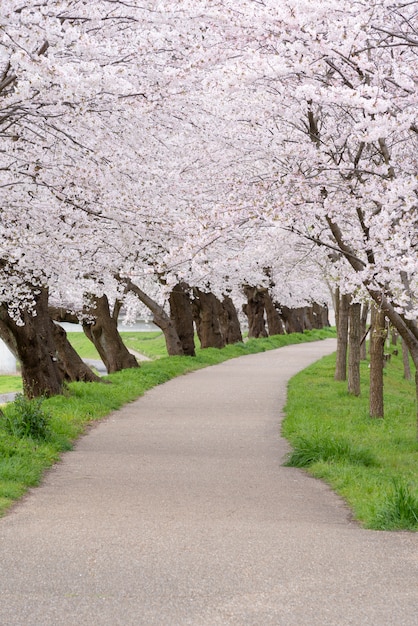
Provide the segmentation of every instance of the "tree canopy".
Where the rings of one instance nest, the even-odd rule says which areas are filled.
[[[326,297],[324,275],[349,292],[367,293],[385,309],[418,358],[416,221],[417,217],[417,2],[385,0],[256,1],[166,0],[123,1],[113,0],[3,0],[0,18],[0,273],[0,299],[10,315],[19,322],[23,311],[34,306],[34,290],[47,287],[51,302],[81,311],[87,295],[124,297],[127,279],[163,303],[170,288],[180,281],[218,293],[239,293],[243,284],[270,285],[282,304],[297,306]]]

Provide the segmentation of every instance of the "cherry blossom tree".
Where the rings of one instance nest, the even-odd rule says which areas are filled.
[[[417,91],[416,86],[417,63],[416,2],[383,2],[282,2],[280,14],[270,2],[258,3],[259,16],[264,24],[263,33],[255,28],[252,43],[248,44],[245,59],[255,78],[250,82],[250,69],[245,74],[247,88],[257,94],[260,111],[250,108],[244,123],[260,129],[260,146],[265,148],[265,157],[259,161],[259,185],[263,185],[268,206],[260,205],[258,216],[267,220],[281,220],[293,232],[337,254],[338,262],[334,274],[347,293],[355,293],[364,287],[406,341],[416,365],[418,361],[416,254]]]
[[[416,119],[414,3],[386,1],[299,2],[242,0],[239,7],[230,0],[215,3],[205,0],[122,2],[115,0],[51,0],[22,2],[7,0],[2,5],[0,55],[1,215],[0,266],[3,321],[29,324],[41,290],[57,306],[86,313],[93,299],[122,300],[128,290],[153,311],[171,332],[167,304],[171,288],[182,282],[221,298],[228,293],[241,305],[243,284],[267,289],[282,306],[302,306],[327,299],[317,263],[351,294],[365,287],[398,329],[418,363],[418,332],[416,328]],[[280,234],[283,226],[312,244],[303,250],[294,236]],[[337,253],[338,262],[329,270],[328,253]],[[45,352],[43,361],[51,360],[52,347]]]

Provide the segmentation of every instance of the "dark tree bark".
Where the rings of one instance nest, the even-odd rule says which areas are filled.
[[[385,313],[373,305],[372,312],[372,323],[370,345],[370,405],[369,409],[370,417],[375,418],[384,418],[383,378],[384,362],[384,348],[386,336],[385,319]]]
[[[221,331],[223,335],[226,345],[244,341],[243,340],[240,323],[238,317],[237,311],[233,302],[229,296],[224,296],[222,303],[222,308],[220,316]]]
[[[189,286],[184,283],[179,283],[172,290],[169,298],[170,312],[170,316],[175,326],[182,348],[184,355],[195,356],[194,329],[194,325],[192,309],[192,305],[189,293]]]
[[[321,329],[330,326],[328,314],[328,308],[326,305],[322,305],[317,303],[313,303],[312,307],[310,307],[311,311],[311,319],[312,327],[316,329]]]
[[[264,294],[265,290],[261,290],[256,287],[252,287],[247,285],[243,287],[243,292],[247,299],[247,303],[243,305],[243,311],[247,317],[248,321],[248,338],[254,338],[266,337],[268,336],[264,314],[265,310],[264,303]]]
[[[402,348],[403,370],[403,375],[406,380],[411,380],[411,371],[409,355],[409,351],[405,341],[403,339],[401,343]]]
[[[79,324],[80,322],[79,318],[76,313],[69,311],[63,307],[56,307],[49,305],[49,312],[51,319],[59,323],[65,322],[75,324]]]
[[[334,307],[335,317],[336,327],[338,330],[339,322],[339,315],[341,296],[339,287],[337,287],[333,293],[332,291],[332,295]]]
[[[361,360],[367,360],[367,343],[366,339],[367,335],[367,322],[370,308],[368,303],[363,303],[361,311],[361,316],[360,320],[361,328],[361,334],[360,357]]]
[[[101,382],[101,378],[95,374],[86,363],[85,363],[74,349],[68,340],[65,329],[51,320],[52,330],[58,358],[58,364],[66,381]]]
[[[203,292],[197,288],[193,288],[194,299],[192,305],[193,316],[201,346],[201,348],[206,348],[210,347],[217,348],[221,348],[225,347],[225,339],[221,328],[220,317],[220,313],[222,309],[222,305],[213,293],[207,293]]]
[[[116,372],[123,369],[139,367],[137,360],[128,350],[124,344],[117,329],[117,322],[111,314],[107,295],[99,297],[92,297],[92,305],[88,312],[93,317],[93,321],[84,321],[82,325],[85,334],[94,344],[101,358],[107,369],[108,373]]]
[[[350,305],[349,318],[349,346],[348,369],[348,392],[353,395],[359,396],[361,391],[360,386],[360,353],[361,331],[361,303],[354,303]]]
[[[351,295],[344,294],[340,296],[338,308],[337,340],[336,366],[334,379],[337,381],[345,381],[347,377],[347,359],[348,337],[349,309]]]
[[[51,326],[51,321],[48,310],[48,292],[46,288],[36,287],[33,291],[33,299],[35,303],[33,312],[23,311],[22,315],[23,325],[19,325],[9,316],[6,305],[0,305],[0,335],[14,355],[20,362],[24,393],[27,398],[42,397],[47,397],[61,394],[63,389],[63,374],[59,366],[58,359]]]
[[[285,333],[282,320],[280,316],[279,307],[273,300],[267,290],[264,295],[264,305],[267,319],[268,335],[277,335]]]
[[[313,324],[309,321],[307,307],[290,308],[282,306],[281,311],[281,316],[284,320],[286,332],[290,334],[291,333],[302,333],[306,329],[311,329]]]

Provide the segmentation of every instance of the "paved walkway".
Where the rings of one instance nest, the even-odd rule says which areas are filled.
[[[280,465],[287,445],[279,436],[279,416],[285,397],[286,381],[291,375],[334,348],[334,341],[328,340],[240,358],[174,380],[156,388],[91,430],[31,494],[0,522],[0,625],[5,626],[138,626],[202,626],[233,625],[237,626],[414,625],[418,624],[418,534],[364,531],[353,522],[344,504],[327,487],[298,470]]]

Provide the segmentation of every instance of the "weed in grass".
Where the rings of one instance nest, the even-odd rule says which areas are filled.
[[[290,454],[285,464],[286,466],[297,467],[308,467],[316,462],[339,462],[357,465],[363,465],[368,467],[376,464],[376,460],[368,450],[364,448],[355,447],[347,441],[318,436],[317,438],[298,437],[294,443],[294,449]]]
[[[418,494],[412,493],[411,488],[406,484],[400,481],[394,480],[392,493],[387,496],[383,505],[377,514],[372,526],[374,529],[383,530],[407,530],[418,529]]]
[[[5,410],[2,420],[6,431],[18,438],[29,437],[35,439],[46,440],[50,437],[51,433],[49,426],[50,416],[42,407],[43,399],[39,398],[29,400],[21,394],[17,394],[14,402],[10,403]]]

